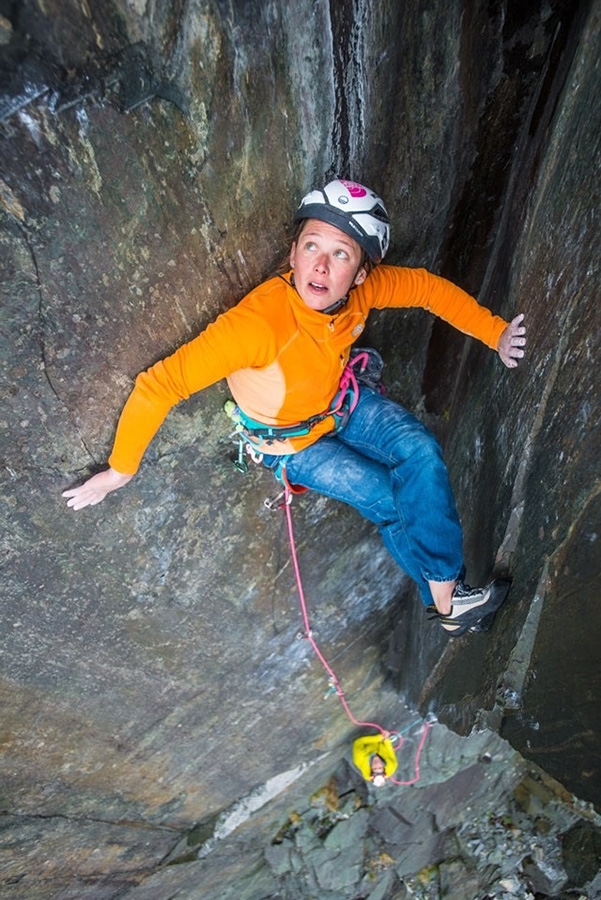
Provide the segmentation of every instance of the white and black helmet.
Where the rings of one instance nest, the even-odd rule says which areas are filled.
[[[362,247],[374,263],[379,263],[384,257],[389,247],[390,233],[389,217],[382,200],[370,189],[358,183],[341,179],[332,181],[320,190],[315,190],[307,194],[302,200],[295,216],[295,222],[310,218],[324,221],[338,228],[351,237]]]

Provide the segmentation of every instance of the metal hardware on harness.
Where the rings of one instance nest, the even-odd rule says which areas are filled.
[[[291,496],[287,496],[285,489],[271,499],[266,498],[263,503],[264,507],[271,511],[277,511],[287,504],[291,503]]]
[[[239,471],[244,474],[248,474],[248,464],[244,456],[245,444],[244,440],[239,437],[238,440],[238,452],[237,459],[233,463],[234,467]]]

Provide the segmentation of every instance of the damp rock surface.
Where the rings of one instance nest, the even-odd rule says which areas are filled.
[[[120,410],[136,376],[235,303],[286,256],[289,227],[300,195],[336,174],[368,182],[384,196],[394,226],[390,262],[425,266],[458,281],[505,318],[526,313],[528,354],[518,371],[507,372],[495,355],[417,310],[376,314],[366,337],[385,357],[388,394],[417,412],[439,434],[465,525],[468,580],[477,584],[494,571],[513,577],[512,592],[490,632],[449,642],[388,556],[371,524],[333,502],[309,494],[293,501],[295,533],[313,634],[336,672],[355,720],[399,728],[409,708],[436,716],[457,734],[495,733],[583,803],[600,804],[599,651],[598,341],[599,9],[593,2],[446,3],[206,2],[188,4],[25,0],[0,9],[1,495],[1,773],[0,892],[12,900],[111,900],[118,897],[295,897],[300,891],[387,900],[426,890],[523,893],[596,889],[597,825],[574,804],[548,831],[562,846],[561,857],[532,841],[511,875],[495,857],[511,829],[492,819],[479,790],[493,766],[427,750],[420,787],[399,789],[414,819],[350,782],[338,803],[350,815],[327,826],[308,798],[328,785],[356,732],[305,639],[282,510],[264,506],[280,489],[265,470],[236,474],[221,383],[172,410],[128,488],[75,515],[60,494],[106,464]],[[528,826],[510,796],[517,784],[500,778],[491,789],[498,809],[508,808],[523,847]],[[474,796],[483,831],[481,848],[463,816],[464,798]],[[490,880],[483,888],[479,863],[490,853]]]

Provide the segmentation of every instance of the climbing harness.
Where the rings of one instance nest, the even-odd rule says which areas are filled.
[[[231,436],[237,442],[237,456],[233,463],[236,469],[244,474],[249,470],[245,454],[249,455],[253,462],[260,463],[265,455],[269,453],[273,445],[296,437],[306,436],[320,422],[332,416],[335,432],[345,425],[359,398],[359,382],[382,392],[386,389],[380,384],[384,364],[379,352],[372,348],[352,349],[348,362],[343,371],[337,392],[329,408],[300,422],[282,426],[272,425],[256,420],[249,416],[229,398],[224,405],[224,411],[236,426]],[[295,488],[287,482],[285,471],[287,455],[282,455],[273,470],[277,479],[293,493],[305,492]]]
[[[334,420],[334,431],[340,430],[357,404],[359,395],[358,377],[354,367],[359,366],[359,376],[367,368],[370,358],[366,350],[354,354],[345,367],[340,382],[338,390],[329,408],[300,422],[281,426],[268,424],[253,419],[231,400],[226,401],[223,409],[234,423],[235,429],[231,436],[237,438],[238,448],[237,460],[233,463],[239,471],[246,472],[248,468],[244,456],[245,450],[254,462],[259,463],[274,444],[293,438],[307,435],[319,423],[330,417]],[[278,466],[275,471],[276,477],[285,483],[282,475],[283,467]]]
[[[368,727],[378,730],[383,736],[387,732],[379,723],[359,721],[353,714],[347,702],[345,694],[335,673],[325,658],[312,634],[296,550],[291,510],[292,494],[286,486],[283,492],[279,495],[280,501],[276,507],[276,501],[271,501],[269,508],[273,509],[284,507],[286,515],[288,534],[291,554],[305,631],[304,636],[308,641],[327,674],[329,679],[329,687],[325,697],[335,693],[338,697],[347,716],[354,725],[364,728]],[[423,731],[415,754],[414,767],[415,774],[412,779],[405,781],[400,781],[391,776],[385,776],[394,784],[400,786],[412,785],[420,780],[420,759],[428,732],[431,726],[430,722],[425,722]],[[403,742],[403,735],[422,721],[418,720],[403,730],[389,732],[395,751],[401,749]]]

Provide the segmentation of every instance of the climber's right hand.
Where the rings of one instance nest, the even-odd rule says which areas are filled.
[[[110,467],[109,468],[91,477],[81,485],[63,492],[62,496],[68,498],[67,505],[75,510],[81,509],[89,505],[95,505],[101,502],[107,494],[122,487],[130,481],[133,476],[120,473]]]

